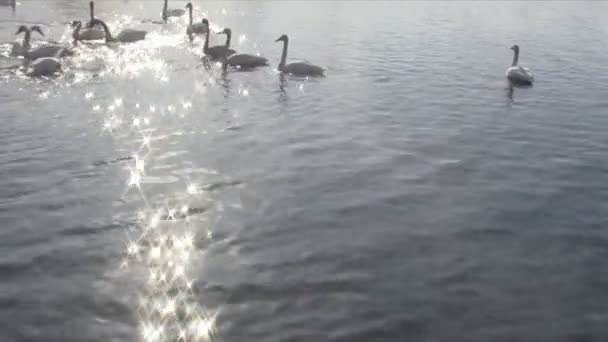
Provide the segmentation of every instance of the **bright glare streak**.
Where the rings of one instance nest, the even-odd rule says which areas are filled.
[[[192,183],[187,186],[187,190],[188,194],[197,194],[199,192],[198,189],[197,185],[193,183]]]
[[[140,188],[141,178],[139,172],[135,171],[132,170],[130,173],[130,179],[128,185],[130,187],[135,187]]]
[[[156,260],[160,258],[161,256],[161,250],[159,246],[154,246],[150,251],[149,258],[153,260]]]
[[[149,227],[151,228],[155,228],[159,225],[161,216],[160,215],[159,213],[154,213],[156,214],[153,214],[150,220]]]
[[[131,255],[135,255],[139,253],[139,247],[136,243],[132,242],[131,242],[128,247],[128,254]]]
[[[144,159],[139,158],[136,154],[134,157],[135,161],[135,170],[140,173],[143,174],[145,174],[145,163]]]

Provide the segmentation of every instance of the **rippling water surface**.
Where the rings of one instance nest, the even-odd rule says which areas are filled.
[[[87,1],[19,1],[14,11],[0,1],[0,220],[0,340],[10,341],[608,341],[608,85],[608,4],[604,2],[335,2],[289,1],[195,2],[195,18],[209,17],[214,31],[230,26],[236,50],[266,55],[272,66],[249,72],[222,72],[216,64],[209,71],[201,66],[201,41],[186,41],[186,17],[157,25],[162,1],[98,1],[96,14],[114,28],[134,27],[150,31],[146,41],[124,46],[83,45],[64,63],[64,75],[50,79],[30,79],[11,67],[21,62],[7,56],[18,24],[41,24],[47,36],[35,37],[34,44],[50,40],[70,44],[70,20],[87,18]],[[275,70],[282,47],[273,41],[282,33],[290,34],[290,59],[305,59],[327,68],[326,79],[281,78]],[[515,42],[522,47],[521,63],[533,69],[538,80],[532,88],[510,88],[503,77]],[[182,8],[186,2],[170,1],[171,7]],[[221,44],[222,38],[213,34],[211,44]]]

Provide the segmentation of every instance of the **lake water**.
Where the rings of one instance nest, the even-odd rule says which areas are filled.
[[[1,78],[0,84],[0,341],[535,341],[608,341],[608,2],[405,2],[289,1],[195,2],[195,18],[209,17],[214,31],[230,26],[236,50],[264,54],[272,65],[249,72],[223,72],[216,64],[210,71],[201,66],[201,40],[191,46],[185,36],[186,16],[163,26],[149,21],[159,19],[162,1],[98,1],[95,13],[114,29],[127,26],[149,30],[146,41],[115,48],[97,44],[77,48],[75,57],[64,60],[64,75],[48,80],[30,79],[7,67],[20,61],[6,57],[18,24],[40,24],[47,35],[33,41],[53,40],[69,44],[71,19],[87,20],[87,1],[19,1],[15,10],[0,5]],[[327,68],[325,79],[281,78],[276,71],[282,45],[273,41],[284,32],[290,36],[290,59],[304,59]],[[521,45],[520,63],[534,70],[537,81],[532,88],[510,88],[503,75],[512,58],[511,45]],[[212,34],[212,45],[223,43],[222,37]],[[186,2],[170,1],[170,7],[183,8]]]

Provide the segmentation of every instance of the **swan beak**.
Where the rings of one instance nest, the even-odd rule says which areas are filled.
[[[277,42],[281,41],[281,38],[278,38],[274,41]]]

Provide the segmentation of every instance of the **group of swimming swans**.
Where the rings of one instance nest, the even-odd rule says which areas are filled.
[[[232,66],[238,69],[247,69],[269,65],[265,57],[244,53],[238,53],[230,47],[232,32],[230,28],[226,28],[216,33],[226,35],[225,45],[209,46],[210,29],[208,19],[202,19],[200,23],[194,23],[192,3],[188,3],[185,8],[189,11],[189,23],[185,32],[191,43],[196,35],[205,35],[203,51],[207,59],[222,62],[223,67]],[[21,25],[16,34],[25,33],[22,45],[15,43],[11,55],[16,56],[23,56],[25,60],[25,66],[28,70],[27,75],[34,76],[48,76],[61,71],[61,64],[58,58],[73,55],[73,51],[68,47],[50,44],[30,50],[30,40],[33,31],[44,35],[39,25],[29,27]],[[78,41],[88,41],[105,39],[107,43],[113,42],[128,43],[144,40],[148,32],[142,30],[124,29],[115,36],[112,35],[108,26],[105,22],[95,17],[94,12],[94,2],[90,1],[89,5],[90,13],[90,18],[84,29],[81,21],[72,22],[74,45],[77,45]],[[283,73],[298,76],[323,76],[325,70],[321,67],[304,62],[297,62],[287,63],[287,58],[289,39],[287,35],[283,34],[274,42],[283,42],[283,48],[278,70]],[[518,45],[510,47],[514,52],[513,62],[504,74],[511,83],[531,85],[534,80],[533,73],[528,69],[518,65],[520,49]],[[181,17],[187,12],[183,9],[168,9],[168,0],[164,0],[161,16],[164,24],[171,17]]]

